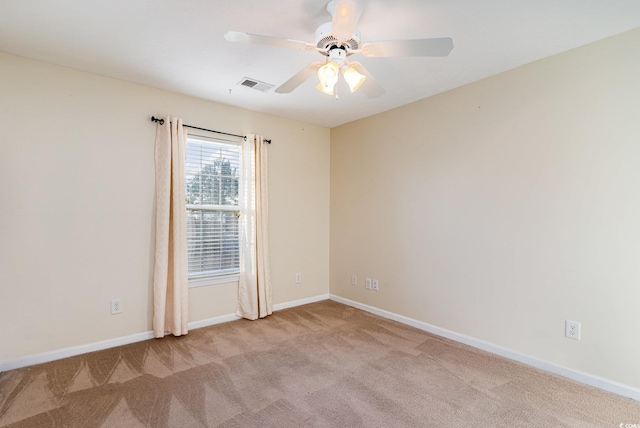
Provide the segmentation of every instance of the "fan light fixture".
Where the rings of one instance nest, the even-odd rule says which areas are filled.
[[[345,57],[345,53],[343,49],[332,49],[329,54],[331,60],[318,69],[318,73],[319,84],[315,87],[322,92],[329,95],[334,95],[334,89],[339,77],[338,73],[341,72],[351,91],[354,92],[364,83],[366,76],[360,73],[354,68],[346,64]]]
[[[326,94],[334,95],[337,89],[336,85],[341,71],[352,93],[362,87],[362,92],[369,98],[381,97],[386,92],[370,72],[359,62],[347,62],[347,57],[358,54],[368,57],[447,57],[453,48],[453,40],[448,37],[370,42],[362,43],[361,34],[357,26],[367,0],[331,0],[327,5],[327,10],[332,19],[316,28],[313,43],[276,37],[231,31],[225,32],[225,39],[232,42],[250,43],[317,52],[325,57],[322,61],[312,62],[274,90],[280,94],[288,94],[300,86],[303,82],[317,74],[319,81],[316,88]]]

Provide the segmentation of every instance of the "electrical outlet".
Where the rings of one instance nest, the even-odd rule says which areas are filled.
[[[296,284],[300,284],[302,282],[302,278],[301,273],[296,273],[295,276],[295,282]]]
[[[352,285],[355,286],[357,285],[357,277],[356,275],[352,275],[351,282]]]
[[[365,288],[367,289],[371,289],[372,287],[372,280],[370,278],[366,278]]]
[[[568,338],[576,340],[580,340],[580,332],[581,324],[578,322],[567,320],[565,322],[565,336]]]
[[[373,279],[372,284],[372,288],[374,291],[378,291],[379,289],[379,283],[377,279]]]
[[[123,309],[122,303],[122,299],[113,299],[115,300],[111,300],[111,314],[117,314],[122,313]]]

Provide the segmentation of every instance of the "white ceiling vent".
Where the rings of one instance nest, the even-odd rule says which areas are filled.
[[[270,90],[274,85],[263,82],[253,79],[245,77],[237,84],[239,85],[258,90],[262,92],[266,92]]]

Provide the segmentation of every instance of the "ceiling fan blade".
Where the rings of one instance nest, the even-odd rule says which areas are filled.
[[[275,92],[283,94],[292,92],[294,90],[310,77],[317,73],[319,68],[325,63],[321,62],[317,62],[312,64],[311,64],[297,73],[287,81],[277,88],[276,87]]]
[[[419,57],[438,56],[443,57],[449,55],[453,47],[453,42],[451,38],[431,38],[427,39],[404,40],[392,41],[383,41],[368,43],[364,44],[361,50],[362,54],[369,57]]]
[[[352,38],[355,32],[361,15],[363,10],[363,0],[334,0],[333,2],[331,34],[342,43]]]
[[[227,41],[245,43],[259,44],[289,48],[303,50],[315,50],[315,45],[306,42],[289,39],[245,33],[242,32],[228,31],[224,36]]]
[[[360,88],[365,94],[369,98],[375,98],[380,96],[386,93],[384,89],[362,64],[355,62],[351,62],[349,65],[355,69],[360,73],[366,76],[366,80],[365,81]]]

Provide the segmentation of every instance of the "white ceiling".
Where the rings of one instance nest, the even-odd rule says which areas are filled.
[[[326,11],[327,0],[117,0],[102,1],[69,0],[0,0],[0,51],[190,95],[218,102],[328,127],[332,127],[394,108],[585,44],[640,27],[640,0],[368,0],[359,25],[363,42],[452,36],[455,48],[446,58],[368,58],[360,55],[350,58],[362,63],[387,91],[381,98],[368,99],[361,91],[351,94],[346,86],[341,87],[339,101],[316,90],[313,78],[290,94],[278,94],[271,90],[265,93],[237,85],[244,76],[279,86],[308,64],[323,58],[318,52],[226,42],[223,35],[230,30],[313,42],[315,28],[332,19]]]

